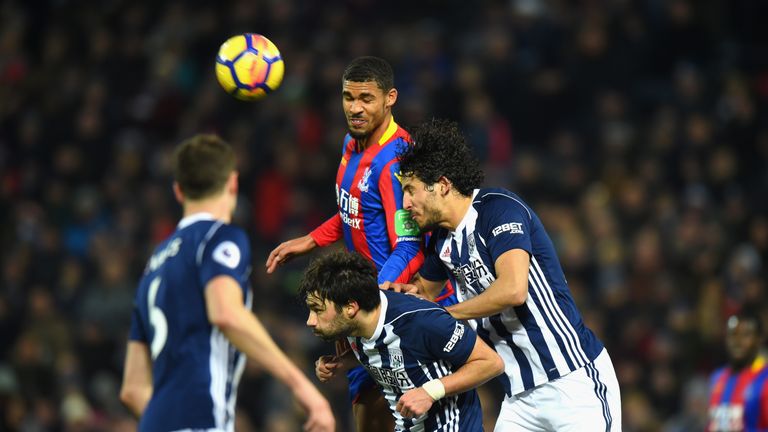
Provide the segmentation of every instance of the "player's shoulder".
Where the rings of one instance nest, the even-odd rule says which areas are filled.
[[[235,225],[224,223],[220,223],[210,237],[210,242],[215,243],[226,241],[230,241],[242,246],[249,246],[249,240],[245,231],[241,228]]]
[[[435,314],[442,314],[447,313],[441,306],[437,304],[412,295],[390,291],[383,291],[388,300],[387,313],[385,320],[388,323],[393,324],[397,323],[402,324],[409,322],[421,320],[430,321]]]
[[[473,206],[477,209],[479,213],[491,213],[511,208],[525,213],[529,219],[533,219],[533,213],[530,207],[516,194],[508,190],[501,188],[484,188],[479,190],[473,199]]]

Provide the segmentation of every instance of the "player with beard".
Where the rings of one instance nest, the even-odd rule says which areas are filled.
[[[361,363],[381,387],[395,420],[395,431],[482,431],[482,409],[474,388],[503,372],[503,363],[500,357],[465,324],[454,319],[441,307],[431,302],[410,295],[379,289],[376,280],[376,272],[370,263],[356,253],[338,252],[315,259],[305,273],[298,292],[309,308],[307,324],[320,337],[329,341],[347,337],[353,352],[341,358],[322,356],[315,365],[318,378],[324,382],[354,364]]]
[[[448,278],[456,288],[459,303],[445,308],[455,319],[468,321],[483,339],[504,359],[507,373],[499,378],[506,394],[495,427],[495,431],[617,431],[621,429],[620,389],[611,360],[601,341],[585,326],[569,288],[552,242],[537,214],[516,194],[501,188],[481,188],[484,174],[456,123],[440,120],[432,120],[421,125],[414,134],[414,145],[405,148],[400,155],[405,206],[421,229],[435,228],[426,258],[415,284],[400,289],[419,292],[432,299]]]

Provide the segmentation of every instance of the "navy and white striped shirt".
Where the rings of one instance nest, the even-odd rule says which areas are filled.
[[[249,282],[251,255],[247,236],[241,229],[213,219],[211,215],[202,213],[183,218],[175,232],[158,246],[148,262],[136,294],[130,339],[146,343],[151,347],[152,360],[153,395],[142,416],[139,426],[140,432],[189,430],[234,431],[237,386],[245,365],[245,356],[236,349],[221,332],[208,321],[204,293],[207,283],[216,276],[228,275],[234,278],[242,288],[246,305],[250,308],[252,297]]]
[[[434,303],[409,295],[381,290],[381,315],[372,339],[357,337],[348,337],[350,344],[356,357],[382,389],[396,420],[396,431],[420,432],[425,431],[482,431],[482,413],[479,399],[474,389],[457,395],[447,396],[433,404],[429,411],[417,419],[404,419],[395,409],[399,398],[409,390],[421,386],[431,380],[449,375],[463,365],[469,357],[474,347],[477,335],[470,327],[456,320],[441,307]]]
[[[428,280],[435,281],[450,279],[456,288],[459,301],[475,297],[483,292],[495,281],[496,275],[494,264],[498,257],[511,249],[522,249],[530,254],[528,295],[525,303],[489,317],[471,320],[470,324],[486,342],[492,345],[505,362],[505,374],[500,377],[508,395],[515,395],[578,369],[593,361],[603,349],[603,345],[584,324],[572,297],[553,245],[539,218],[518,196],[504,189],[480,189],[474,191],[472,204],[455,231],[437,229],[420,274]]]

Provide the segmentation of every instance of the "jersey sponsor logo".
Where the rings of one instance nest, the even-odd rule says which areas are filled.
[[[453,333],[451,337],[442,350],[445,352],[451,352],[454,347],[459,340],[463,337],[465,330],[463,324],[457,322]]]
[[[407,374],[405,370],[401,369],[394,370],[390,368],[380,368],[367,364],[365,367],[373,379],[381,385],[386,386],[395,387],[401,389],[409,389],[414,387],[414,386]]]
[[[512,223],[507,223],[500,225],[496,227],[492,230],[492,234],[494,237],[502,233],[507,231],[511,234],[523,234],[522,223],[514,222],[510,222]]]
[[[357,229],[361,229],[361,221],[363,221],[359,218],[353,218],[344,213],[341,213],[340,215],[343,222],[352,228]]]
[[[369,184],[368,183],[370,176],[372,172],[369,167],[366,167],[362,176],[359,182],[358,183],[358,189],[362,192],[368,192],[369,188]]]
[[[460,292],[464,297],[470,287],[481,279],[490,275],[488,271],[480,260],[471,260],[470,262],[459,267],[453,267],[451,270],[459,285]],[[485,290],[480,284],[477,284],[475,290],[478,294]]]
[[[451,250],[450,245],[447,245],[441,254],[441,257],[446,258],[450,258],[451,254]]]
[[[177,255],[180,249],[182,242],[182,238],[175,238],[163,249],[152,255],[149,261],[145,270],[145,273],[149,272],[154,271],[158,268],[169,258],[173,257]]]
[[[240,249],[238,247],[233,241],[224,241],[217,245],[212,254],[213,259],[224,266],[232,269],[236,268],[240,261],[241,255]]]
[[[739,431],[743,430],[743,414],[744,408],[742,405],[732,404],[720,404],[710,409],[710,430],[727,431]]]
[[[410,212],[404,209],[400,209],[395,212],[394,216],[394,220],[395,230],[397,236],[418,236],[420,232],[418,226],[412,218]]]
[[[340,216],[343,222],[352,228],[357,229],[361,229],[362,218],[357,217],[360,213],[360,199],[351,194],[343,188],[339,188],[336,184],[336,193]]]

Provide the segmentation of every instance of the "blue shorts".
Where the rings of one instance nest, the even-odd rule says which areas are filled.
[[[349,384],[349,396],[352,404],[356,403],[359,399],[361,393],[369,389],[376,388],[377,384],[363,366],[357,366],[347,372]],[[443,289],[440,294],[436,299],[437,303],[444,307],[457,303],[457,299],[453,288],[449,281]]]
[[[357,366],[348,371],[347,375],[349,382],[349,396],[352,404],[356,403],[359,399],[361,393],[370,389],[376,388],[377,384],[363,366]]]

